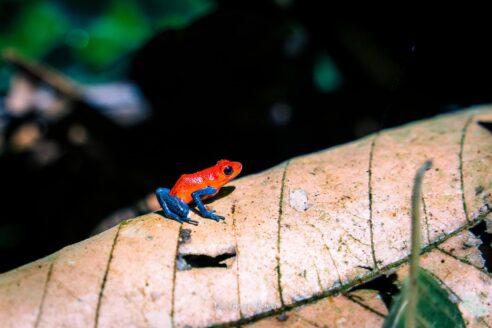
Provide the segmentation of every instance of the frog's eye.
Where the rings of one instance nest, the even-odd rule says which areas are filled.
[[[233,168],[230,166],[226,166],[223,171],[224,174],[230,176],[233,172]]]

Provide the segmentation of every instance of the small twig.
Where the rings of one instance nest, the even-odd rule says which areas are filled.
[[[64,95],[74,99],[80,99],[82,92],[82,87],[67,76],[53,68],[25,57],[15,50],[11,48],[6,48],[1,54],[0,58],[16,67],[23,72],[45,83]]]

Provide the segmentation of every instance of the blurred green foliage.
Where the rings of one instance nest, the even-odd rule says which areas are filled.
[[[20,50],[24,54],[29,57],[38,58],[44,55],[58,43],[63,39],[65,32],[69,26],[66,18],[60,10],[53,3],[33,2],[26,2],[26,5],[19,11],[12,13],[15,17],[13,22],[6,31],[0,29],[2,36],[0,39],[0,48],[13,47]]]
[[[322,92],[329,93],[336,92],[341,87],[342,83],[342,75],[337,66],[331,57],[327,53],[323,53],[318,56],[315,62],[314,67],[314,73],[313,77],[315,86]]]
[[[109,7],[103,16],[95,18],[86,28],[84,42],[77,42],[73,44],[76,55],[83,60],[85,64],[89,65],[94,68],[103,69],[115,61],[120,54],[136,48],[152,33],[151,29],[145,16],[135,2],[126,0],[113,2]],[[78,31],[85,31],[79,29]]]
[[[114,78],[110,72],[124,72],[117,66],[122,66],[126,60],[120,60],[137,49],[147,40],[160,31],[172,28],[177,29],[185,27],[198,18],[214,10],[217,4],[212,0],[147,0],[143,1],[131,0],[113,0],[109,1],[81,0],[67,2],[52,0],[43,1],[39,0],[13,1],[0,1],[0,51],[10,47],[17,49],[24,55],[34,59],[46,61],[50,64],[77,79],[85,81],[103,77]],[[6,76],[5,69],[0,62],[0,77]],[[0,88],[6,84],[0,82]]]

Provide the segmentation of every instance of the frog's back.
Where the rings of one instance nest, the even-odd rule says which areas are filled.
[[[204,176],[194,173],[196,174],[183,174],[178,180],[170,191],[170,195],[175,196],[187,203],[189,203],[193,200],[191,194],[196,191],[207,187],[207,183],[203,177]]]

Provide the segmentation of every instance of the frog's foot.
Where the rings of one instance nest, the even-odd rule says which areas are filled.
[[[205,218],[212,219],[218,222],[225,219],[223,216],[218,215],[214,214],[215,210],[210,211],[206,209],[201,198],[201,196],[213,195],[217,193],[217,189],[212,187],[207,187],[200,190],[196,191],[192,193],[192,197],[199,210],[201,215]]]
[[[217,212],[214,210],[208,211],[208,210],[204,212],[202,211],[201,213],[204,218],[212,219],[218,222],[225,219],[224,217],[213,213]]]
[[[169,189],[165,188],[158,188],[155,193],[159,203],[161,206],[165,216],[168,218],[173,219],[181,223],[187,222],[194,225],[198,225],[198,222],[194,220],[188,218],[189,209],[188,205],[179,198],[178,197],[169,195]]]

